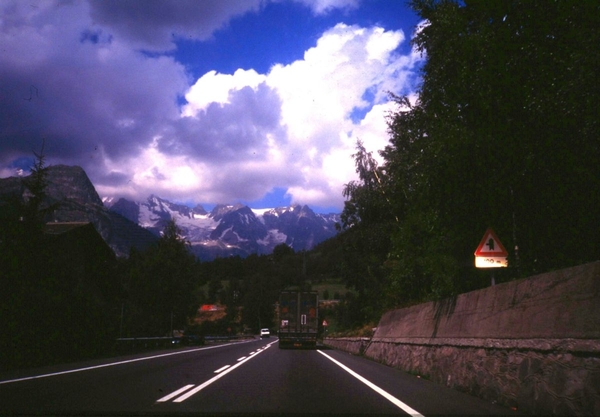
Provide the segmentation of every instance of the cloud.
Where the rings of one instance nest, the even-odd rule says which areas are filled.
[[[92,22],[108,27],[137,49],[143,49],[151,51],[162,51],[176,49],[176,39],[201,40],[206,40],[217,30],[224,27],[233,17],[242,15],[250,11],[258,11],[262,0],[230,0],[208,1],[186,0],[145,0],[141,3],[136,0],[90,0]]]
[[[136,152],[152,138],[152,132],[170,118],[178,118],[177,96],[182,95],[189,83],[183,66],[169,57],[148,58],[125,45],[99,33],[93,42],[88,41],[91,26],[85,5],[73,6],[56,5],[32,12],[13,7],[13,25],[5,26],[0,31],[0,43],[10,50],[0,55],[0,123],[3,127],[0,133],[0,154],[4,157],[39,149],[42,139],[46,138],[46,152],[57,159],[69,162],[86,154],[91,159],[102,149],[108,157],[117,159]]]
[[[227,98],[223,103],[213,102],[201,110],[195,105],[184,107],[184,114],[189,113],[191,107],[198,108],[193,116],[183,117],[168,126],[169,130],[156,138],[158,150],[166,154],[188,154],[201,161],[219,164],[226,162],[241,162],[249,158],[260,157],[268,152],[269,138],[273,137],[280,143],[286,141],[286,133],[280,124],[281,101],[275,91],[263,82],[254,88],[247,86],[240,89],[232,88]]]
[[[331,141],[337,142],[334,132],[339,132],[340,121],[349,122],[349,116],[353,109],[370,107],[373,103],[364,98],[366,93],[370,93],[373,97],[372,101],[376,103],[384,101],[388,91],[398,91],[391,77],[398,76],[403,64],[401,57],[393,56],[392,51],[405,39],[401,31],[386,32],[379,28],[368,29],[339,24],[322,35],[316,46],[306,51],[304,59],[286,66],[276,65],[269,74],[268,83],[276,88],[282,97],[284,103],[282,109],[284,121],[297,135],[321,144]],[[385,45],[374,52],[373,44]]]
[[[287,139],[286,130],[280,123],[281,102],[279,96],[263,82],[254,88],[248,86],[238,89],[232,88],[224,103],[214,102],[204,108],[196,105],[197,111],[193,116],[183,116],[164,124],[162,132],[154,137],[151,144],[125,163],[109,164],[108,169],[120,173],[120,178],[131,178],[124,188],[121,184],[101,185],[97,187],[102,195],[124,195],[136,198],[154,193],[172,199],[202,202],[228,202],[258,199],[278,184],[284,185],[290,182],[298,182],[297,173],[286,166],[280,149]]]
[[[194,115],[200,110],[205,110],[212,103],[217,103],[222,104],[229,103],[229,96],[231,91],[237,91],[245,87],[249,87],[256,89],[259,84],[265,81],[266,76],[259,74],[252,69],[248,70],[238,69],[233,75],[227,74],[220,74],[215,71],[211,71],[202,76],[188,91],[185,96],[188,103],[184,106],[183,113],[186,117]]]
[[[274,168],[276,176],[291,170],[296,173],[286,183],[293,202],[324,206],[342,206],[342,186],[355,177],[354,162],[351,157],[357,138],[363,140],[368,149],[376,152],[387,144],[387,126],[384,115],[392,109],[387,96],[388,91],[405,92],[414,76],[414,67],[419,59],[417,55],[403,56],[396,54],[396,49],[405,38],[401,31],[386,31],[380,27],[364,28],[338,24],[320,37],[315,47],[306,51],[304,58],[288,65],[277,64],[266,74],[240,70],[231,75],[208,73],[199,79],[185,96],[189,102],[184,108],[184,119],[192,119],[199,124],[206,118],[212,127],[218,126],[220,120],[235,120],[239,126],[220,138],[218,147],[239,152],[248,157],[247,149],[259,149],[263,155],[278,155],[277,159],[262,159],[262,169]],[[237,103],[236,97],[241,91],[257,96],[263,85],[268,86],[271,94],[276,93],[280,100],[250,99]],[[260,123],[251,110],[255,106],[261,106],[270,117],[268,124]],[[257,198],[275,184],[272,179],[264,183],[264,187],[255,186]],[[265,128],[248,136],[236,134],[245,131],[247,125]],[[214,149],[209,140],[204,140],[204,151],[215,158]],[[364,115],[357,124],[352,118],[355,109],[363,109]],[[246,175],[245,167],[237,166],[235,171],[240,175]],[[227,131],[227,126],[221,126],[215,132],[220,135]],[[285,168],[278,172],[276,168],[283,164]]]
[[[388,143],[385,113],[391,109],[386,92],[410,93],[420,58],[419,54],[400,55],[398,47],[405,39],[404,32],[339,24],[322,33],[314,46],[305,52],[303,59],[284,65],[279,63],[263,74],[247,67],[225,75],[212,70],[195,80],[173,56],[147,52],[172,49],[183,36],[204,40],[233,17],[260,10],[261,1],[188,2],[179,0],[141,3],[124,0],[80,2],[4,2],[0,7],[0,45],[0,148],[0,176],[15,175],[15,161],[32,155],[45,139],[48,162],[83,166],[101,196],[123,196],[140,200],[152,193],[175,200],[202,203],[226,203],[257,200],[276,189],[285,189],[294,203],[343,208],[342,186],[356,177],[352,155],[357,138],[374,154]],[[355,7],[355,1],[306,1],[316,15],[332,8]]]
[[[358,8],[359,4],[359,0],[295,0],[298,2],[303,4],[311,9],[315,15],[321,15],[326,13],[334,9],[338,9],[347,10],[354,9]]]
[[[214,32],[227,26],[230,20],[250,12],[258,12],[270,2],[268,0],[145,0],[141,2],[137,0],[90,0],[90,13],[93,23],[109,28],[120,38],[129,43],[135,48],[150,51],[164,51],[176,49],[176,41],[181,39],[203,41],[211,38]],[[358,8],[360,0],[294,0],[311,9],[315,15],[323,15],[335,9],[350,10]],[[270,0],[276,2],[281,0]]]
[[[394,50],[405,40],[402,31],[385,31],[381,28],[364,28],[339,24],[321,36],[315,47],[305,52],[304,59],[285,66],[275,66],[266,81],[282,95],[282,121],[287,126],[290,139],[299,149],[306,149],[301,164],[304,168],[304,183],[293,186],[289,191],[294,200],[307,201],[313,204],[342,206],[342,186],[354,178],[354,162],[351,157],[357,138],[363,140],[367,148],[375,152],[384,147],[388,139],[385,115],[388,91],[400,92],[406,90],[416,62],[415,58],[398,55]],[[358,109],[366,114],[357,124],[352,119],[353,113]]]

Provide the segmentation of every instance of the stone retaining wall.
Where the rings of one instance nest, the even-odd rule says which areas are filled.
[[[386,313],[381,319],[373,338],[369,341],[362,338],[333,340],[327,338],[324,344],[368,357],[391,366],[427,377],[434,381],[483,398],[536,414],[579,415],[600,415],[600,261],[589,264],[515,281],[460,295],[454,299],[436,303],[427,303]]]
[[[327,338],[323,341],[325,345],[336,349],[345,351],[355,355],[362,355],[364,352],[371,339],[370,338],[352,337],[347,337],[343,338]]]

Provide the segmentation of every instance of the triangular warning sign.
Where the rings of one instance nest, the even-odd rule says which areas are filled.
[[[477,257],[482,257],[486,256],[495,257],[504,257],[508,256],[508,253],[492,229],[488,228],[474,254]]]

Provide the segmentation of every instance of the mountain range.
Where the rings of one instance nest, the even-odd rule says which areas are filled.
[[[117,200],[108,198],[103,199],[105,206],[158,236],[168,221],[174,220],[181,231],[183,236],[190,244],[192,252],[201,259],[206,260],[235,255],[246,256],[253,253],[260,254],[270,254],[278,244],[286,244],[296,251],[310,249],[319,243],[334,236],[337,232],[335,225],[339,220],[339,214],[317,214],[307,206],[298,205],[266,209],[252,209],[244,205],[217,205],[209,212],[199,205],[192,208],[151,195],[147,200],[140,202],[130,201],[122,198]]]
[[[201,260],[212,260],[217,257],[240,256],[244,257],[253,254],[270,254],[278,244],[285,243],[296,251],[308,250],[337,233],[336,224],[339,220],[339,214],[316,214],[307,205],[262,209],[252,209],[244,205],[217,205],[209,212],[199,205],[193,208],[166,200],[154,195],[140,202],[108,197],[101,199],[84,170],[77,166],[54,165],[48,167],[46,204],[59,203],[58,209],[44,220],[52,222],[86,221],[91,222],[102,237],[118,256],[127,256],[131,247],[141,250],[157,240],[168,221],[174,220],[181,231],[182,237],[189,242],[191,251]],[[0,206],[10,195],[27,199],[27,191],[20,177],[0,178]]]

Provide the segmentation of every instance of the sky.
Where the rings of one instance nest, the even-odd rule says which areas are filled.
[[[420,19],[402,0],[54,0],[0,0],[0,178],[27,174],[43,144],[47,165],[78,165],[84,169],[101,197],[122,197],[140,202],[153,194],[177,203],[204,205],[244,203],[255,209],[305,203],[318,212],[342,212],[344,184],[357,179],[352,155],[359,139],[376,158],[389,141],[385,116],[397,108],[389,101],[389,92],[415,97],[424,57],[409,44]]]

